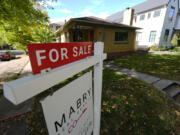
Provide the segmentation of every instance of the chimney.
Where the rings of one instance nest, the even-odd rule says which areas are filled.
[[[133,21],[134,11],[134,9],[127,7],[129,8],[125,8],[127,9],[123,12],[123,24],[132,25]]]

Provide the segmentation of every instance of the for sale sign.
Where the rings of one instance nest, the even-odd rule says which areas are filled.
[[[50,135],[91,135],[93,128],[93,108],[92,87],[92,72],[88,72],[64,87],[60,89],[51,96],[49,96],[43,100],[41,102],[42,107],[48,130],[49,134]]]
[[[69,63],[85,58],[89,56],[92,56],[92,52],[93,46],[92,42],[77,42],[73,43],[58,43],[34,44],[29,44],[28,46],[28,50],[32,68],[33,74],[37,74],[46,69],[52,69]]]

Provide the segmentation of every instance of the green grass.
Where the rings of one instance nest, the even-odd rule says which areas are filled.
[[[156,76],[161,78],[175,80],[180,81],[180,53],[176,53],[172,54],[166,54],[162,55],[154,54],[135,54],[123,57],[115,60],[110,63],[113,64],[123,68],[128,68],[128,69],[140,72],[145,73]]]
[[[178,126],[180,126],[180,117],[179,112],[180,114],[180,108],[176,105],[170,100],[161,92],[152,86],[150,85],[130,77],[121,74],[109,69],[104,69],[103,93],[102,106],[101,135],[176,135],[180,135],[180,131],[178,131]]]
[[[104,69],[103,81],[102,102],[101,132],[101,135],[176,135],[180,135],[180,131],[178,131],[178,127],[180,127],[180,112],[180,108],[176,105],[163,94],[152,86],[138,80],[121,74],[109,69]],[[24,115],[0,122],[0,126],[13,121],[25,121],[27,124],[28,135],[46,135],[46,127],[44,122],[43,113],[39,104],[39,100],[55,91],[66,84],[75,78],[70,78],[64,82],[50,89],[34,98],[33,105],[33,111],[25,114]],[[80,75],[76,75],[77,78]]]

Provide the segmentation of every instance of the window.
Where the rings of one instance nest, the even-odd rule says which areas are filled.
[[[137,20],[137,16],[134,17],[134,22],[138,21]]]
[[[165,32],[163,41],[166,42],[168,41],[169,33],[169,29],[166,29]]]
[[[78,30],[73,30],[72,32],[73,38],[73,42],[79,42],[83,41],[83,36],[82,31]]]
[[[65,33],[65,42],[69,41],[68,40],[68,36],[66,31]]]
[[[103,28],[102,33],[102,41],[105,41],[106,36],[106,32],[105,28]]]
[[[115,42],[128,42],[128,32],[115,32]]]
[[[145,14],[144,14],[140,16],[140,20],[144,20],[145,18]]]
[[[156,36],[156,31],[151,31],[150,34],[149,38],[149,42],[155,42]]]
[[[160,16],[161,12],[161,10],[157,10],[155,11],[154,12],[154,17],[156,17]]]
[[[148,20],[151,16],[151,13],[148,13]]]
[[[169,14],[169,20],[173,21],[172,20],[175,12],[175,8],[173,7],[171,7]]]
[[[142,32],[137,32],[136,37],[136,41],[141,41],[142,39]]]
[[[60,27],[61,26],[56,26],[56,30],[58,30]]]

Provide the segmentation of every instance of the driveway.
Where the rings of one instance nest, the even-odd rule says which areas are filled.
[[[0,79],[9,75],[13,75],[15,73],[19,73],[24,67],[28,62],[29,61],[29,57],[25,55],[21,55],[19,56],[18,57],[18,58],[8,61],[0,61]]]

